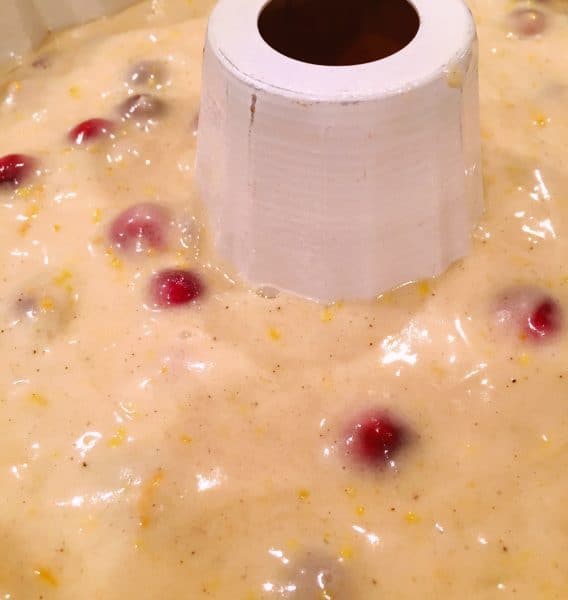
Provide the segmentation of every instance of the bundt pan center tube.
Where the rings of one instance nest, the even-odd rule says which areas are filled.
[[[217,247],[251,285],[268,285],[322,302],[372,297],[406,282],[438,275],[469,251],[472,229],[482,210],[476,35],[472,14],[461,0],[358,0],[348,3],[335,0],[223,0],[219,1],[210,18],[205,46],[196,174],[201,194],[209,211]]]

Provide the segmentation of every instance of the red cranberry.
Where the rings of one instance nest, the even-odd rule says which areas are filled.
[[[388,413],[380,409],[360,415],[349,430],[345,441],[348,454],[353,456],[364,463],[373,466],[389,465],[394,466],[393,457],[409,437],[406,428]]]
[[[121,104],[119,110],[124,119],[129,119],[150,120],[161,116],[165,111],[165,103],[154,95],[148,94],[138,94],[129,97]]]
[[[160,307],[168,307],[187,304],[196,300],[204,293],[204,287],[201,278],[195,273],[189,270],[175,269],[169,269],[157,273],[152,277],[150,289],[152,300],[155,306]]]
[[[70,141],[78,145],[93,141],[97,138],[110,134],[114,128],[114,124],[108,120],[100,118],[93,118],[80,123],[71,130],[68,134]]]
[[[527,322],[527,332],[531,337],[540,338],[552,335],[558,331],[561,325],[561,309],[558,303],[551,298],[546,298],[535,307],[533,311],[529,314]]]
[[[36,163],[35,159],[29,156],[21,154],[9,154],[0,158],[0,184],[7,184],[18,185],[21,183],[31,175]]]
[[[132,206],[117,216],[111,224],[109,235],[113,245],[122,250],[128,251],[132,250],[138,253],[150,250],[164,250],[167,245],[167,233],[169,217],[167,210],[160,206],[148,203],[143,203]]]
[[[498,324],[512,329],[519,337],[536,341],[542,341],[558,334],[562,326],[563,318],[562,309],[558,301],[536,286],[518,286],[507,289],[498,299],[496,313]]]
[[[515,10],[509,14],[508,19],[509,25],[513,33],[521,37],[530,37],[542,34],[547,29],[547,18],[545,14],[538,10],[527,8]]]

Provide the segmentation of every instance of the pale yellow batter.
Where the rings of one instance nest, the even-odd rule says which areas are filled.
[[[323,306],[265,290],[263,294],[234,283],[208,245],[203,218],[192,189],[201,55],[208,3],[167,0],[146,3],[119,16],[58,36],[5,77],[0,106],[0,157],[17,152],[36,159],[20,182],[0,184],[0,350],[4,365],[0,373],[0,598],[4,600],[187,599],[269,600],[480,599],[566,600],[568,596],[568,524],[566,470],[568,463],[568,322],[561,317],[568,303],[568,74],[568,13],[565,0],[516,4],[503,0],[471,0],[479,28],[482,125],[487,210],[471,255],[437,280],[410,285],[370,303]],[[375,409],[393,416],[408,432],[391,469],[383,460],[369,465],[346,451],[345,436],[353,422]],[[117,215],[142,202],[165,210],[161,244],[126,248],[110,235]],[[152,273],[169,268],[186,268],[199,275],[205,290],[195,303],[157,309],[151,290]],[[109,120],[109,131],[80,145],[68,138],[68,131],[90,117]],[[124,100],[137,93],[151,94],[149,113],[130,114]],[[536,298],[553,304],[555,316],[528,317]],[[510,17],[511,11],[529,6],[541,13]]]

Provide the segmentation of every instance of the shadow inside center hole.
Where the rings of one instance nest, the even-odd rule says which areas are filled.
[[[412,41],[419,29],[420,19],[414,7],[406,0],[353,0],[349,2],[342,0],[272,0],[263,8],[258,21],[259,32],[266,43],[285,56],[308,63],[326,66],[351,66],[380,60],[398,52]]]

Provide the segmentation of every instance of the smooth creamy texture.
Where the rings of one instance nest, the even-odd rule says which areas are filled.
[[[0,599],[221,598],[225,599],[324,598],[315,581],[319,568],[332,570],[337,584],[333,599],[568,599],[568,521],[565,474],[568,457],[568,336],[565,330],[548,343],[535,344],[494,327],[493,299],[511,283],[539,284],[568,308],[567,56],[568,20],[562,1],[548,4],[550,26],[541,37],[520,40],[507,34],[506,15],[515,5],[499,0],[475,0],[472,7],[478,21],[487,214],[475,233],[474,253],[437,280],[407,286],[374,302],[326,307],[285,296],[269,299],[232,282],[208,245],[192,185],[201,52],[207,6],[172,0],[143,5],[119,16],[57,37],[40,52],[48,67],[32,68],[33,56],[7,75],[0,112],[0,155],[19,151],[39,157],[41,173],[19,189],[0,188],[1,324],[0,445]],[[128,96],[127,72],[138,60],[166,60],[167,84],[152,91],[167,102],[170,110],[147,132],[122,123],[114,140],[75,149],[66,138],[66,131],[87,117],[116,117],[116,106]],[[362,468],[344,456],[341,440],[354,415],[373,407],[386,408],[408,423],[414,438],[397,457],[398,470]],[[108,251],[108,223],[127,206],[148,200],[170,207],[177,222],[169,252],[136,257]],[[209,291],[197,305],[158,311],[146,307],[148,278],[155,269],[182,265],[202,271]],[[17,304],[23,293],[45,303],[35,321]]]

